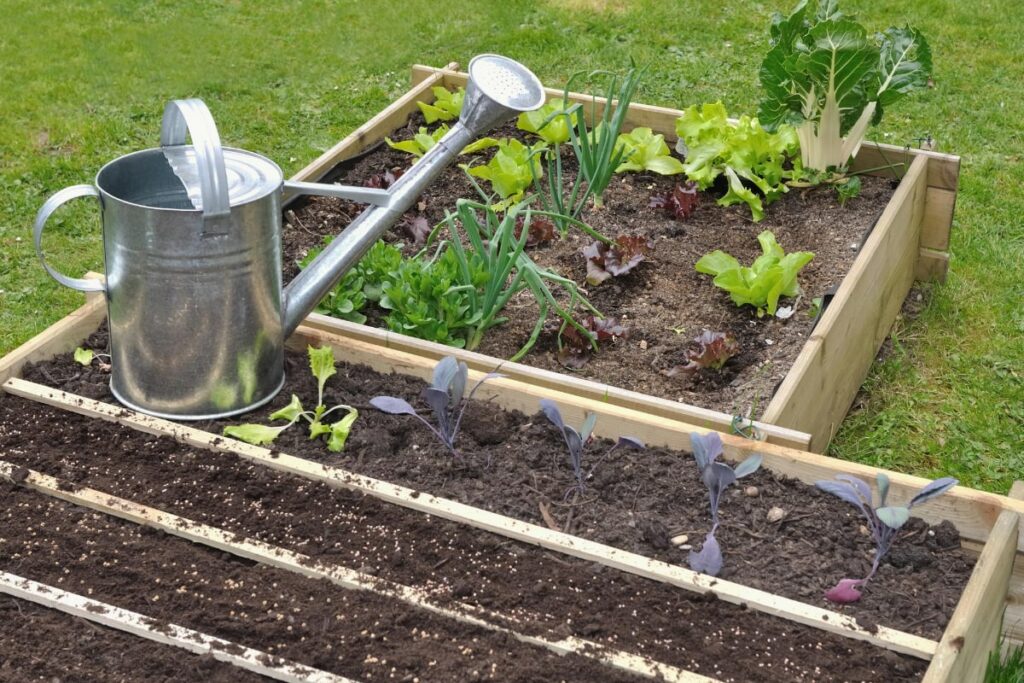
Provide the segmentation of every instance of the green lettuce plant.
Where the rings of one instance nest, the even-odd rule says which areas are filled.
[[[734,257],[720,250],[704,255],[696,264],[696,271],[714,276],[714,285],[727,291],[737,306],[748,304],[756,307],[758,317],[762,317],[766,311],[770,315],[775,315],[780,296],[794,297],[799,293],[797,274],[815,255],[810,252],[793,252],[786,255],[772,232],[765,230],[757,236],[763,252],[750,267],[742,266]]]
[[[450,121],[458,118],[461,113],[465,93],[465,89],[460,87],[455,93],[441,86],[436,86],[431,89],[435,96],[435,101],[431,104],[417,101],[417,105],[421,111],[427,124],[431,124],[437,121]]]
[[[390,137],[385,137],[385,141],[391,148],[411,154],[418,158],[422,157],[425,153],[435,146],[438,142],[449,130],[447,125],[443,124],[430,133],[426,127],[420,127],[412,139],[403,141],[395,142]]]
[[[628,133],[620,134],[617,143],[623,147],[622,162],[616,167],[616,172],[635,171],[648,171],[664,175],[684,173],[682,162],[672,156],[662,134],[655,134],[649,127],[638,127]]]
[[[570,138],[570,126],[575,126],[579,118],[578,105],[570,115],[566,101],[554,99],[549,101],[543,106],[536,110],[521,113],[517,120],[517,127],[521,130],[534,134],[550,145],[557,145],[569,142]]]
[[[786,161],[797,155],[799,145],[795,130],[789,126],[781,126],[772,134],[761,126],[757,118],[744,116],[734,123],[729,121],[727,111],[721,102],[690,106],[676,121],[676,131],[679,139],[677,150],[685,156],[684,173],[702,189],[708,188],[722,174],[728,180],[728,191],[717,203],[724,206],[745,202],[750,208],[754,222],[761,220],[764,214],[764,203],[771,203],[788,190],[785,183],[787,179],[802,175],[799,166],[791,170],[786,169]],[[743,184],[744,179],[760,190],[760,196]]]
[[[821,173],[832,169],[843,170],[862,144],[868,126],[880,122],[884,109],[909,93],[926,88],[931,76],[932,64],[930,47],[918,29],[891,27],[871,38],[864,27],[839,11],[837,0],[802,0],[788,17],[775,13],[770,27],[771,47],[761,65],[760,78],[764,91],[758,117],[772,131],[783,124],[794,124],[799,137],[803,167]]]
[[[534,152],[544,149],[544,142],[532,147],[512,138],[497,141],[498,150],[486,165],[472,167],[467,165],[462,166],[470,176],[481,178],[489,182],[493,190],[504,202],[498,206],[504,207],[521,199],[526,189],[533,183],[533,179],[542,175],[541,163]]]

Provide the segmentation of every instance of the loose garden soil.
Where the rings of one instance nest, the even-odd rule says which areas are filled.
[[[793,190],[766,208],[764,220],[754,223],[745,204],[724,208],[714,203],[724,188],[712,188],[700,195],[700,207],[683,223],[648,205],[652,196],[670,191],[680,178],[630,173],[616,175],[606,192],[604,209],[585,209],[581,219],[605,235],[645,235],[655,243],[653,255],[627,275],[586,289],[590,301],[604,314],[618,319],[630,329],[629,338],[606,344],[576,375],[656,396],[731,413],[757,417],[791,367],[813,327],[812,300],[834,290],[845,276],[864,240],[892,196],[895,181],[864,175],[861,196],[841,207],[831,189]],[[693,266],[702,255],[721,248],[748,266],[761,252],[755,236],[763,230],[771,230],[786,251],[812,251],[816,257],[799,273],[802,297],[779,304],[796,306],[794,314],[785,320],[768,316],[759,319],[751,306],[738,307]],[[363,208],[360,204],[315,196],[286,210],[283,243],[285,281],[298,273],[297,262],[311,249],[321,245],[323,237],[339,233]],[[532,295],[526,291],[512,300],[503,313],[510,322],[489,331],[478,351],[505,359],[514,355],[527,340],[536,321],[537,307]],[[703,329],[732,333],[741,349],[720,371],[706,370],[693,377],[683,373],[668,377],[664,372],[684,363],[685,350]],[[453,165],[432,184],[406,217],[423,216],[433,225],[444,218],[459,198],[480,199],[463,172]],[[584,285],[586,272],[581,250],[593,240],[574,229],[567,237],[530,251],[534,261]],[[389,169],[409,167],[411,156],[382,146],[340,165],[328,178],[358,186]],[[568,372],[557,359],[557,325],[552,325],[522,362],[539,368]],[[418,113],[391,138],[409,139],[424,122]],[[570,147],[561,150],[569,180],[576,174],[576,161]],[[527,138],[512,123],[491,134],[495,137]],[[399,224],[385,239],[410,243]],[[369,324],[383,325],[380,314],[368,310]],[[475,156],[482,164],[493,152]]]
[[[211,656],[194,655],[184,650],[157,643],[5,595],[0,597],[0,681],[23,683],[82,683],[86,682],[135,683],[142,680],[153,683],[178,683],[182,681],[201,681],[205,683],[267,683],[270,679],[218,661]]]
[[[457,461],[414,418],[382,414],[369,405],[370,398],[384,394],[404,397],[429,414],[418,397],[425,383],[402,375],[383,375],[359,366],[339,364],[339,374],[327,382],[324,402],[353,404],[361,412],[344,452],[333,455],[298,427],[284,433],[274,445],[282,451],[372,476],[542,525],[546,524],[597,541],[676,564],[686,565],[688,550],[670,540],[684,534],[698,548],[710,525],[707,494],[690,455],[658,448],[636,451],[619,449],[597,468],[584,497],[566,502],[563,495],[574,479],[561,437],[544,417],[503,411],[486,402],[475,402],[467,413],[458,445],[461,457]],[[722,578],[849,613],[866,625],[877,623],[938,639],[970,575],[973,562],[961,548],[955,528],[947,522],[931,528],[915,518],[906,526],[859,603],[839,608],[824,600],[823,592],[841,578],[865,576],[870,566],[873,546],[854,507],[805,484],[761,470],[728,491],[721,506],[722,526],[717,535],[726,555]],[[25,368],[25,378],[113,404],[105,372],[80,366],[66,355]],[[315,400],[316,388],[304,355],[289,352],[286,361],[287,386],[269,406],[239,419],[197,425],[218,434],[227,423],[262,421],[296,394],[307,404]],[[20,458],[44,451],[45,438],[35,429],[26,429],[20,441],[10,435],[1,441]],[[106,335],[101,330],[85,344],[98,351],[106,348]],[[590,446],[587,458],[591,463],[611,445],[604,441]],[[8,407],[5,419],[16,424],[25,406]],[[770,522],[767,513],[775,506],[783,511],[782,521]],[[77,444],[84,437],[76,433],[62,437],[60,443]],[[103,451],[101,440],[93,450]]]
[[[394,581],[427,589],[441,604],[453,599],[504,615],[517,630],[548,636],[576,635],[728,680],[803,681],[917,681],[925,667],[923,662],[579,560],[565,558],[490,534],[254,465],[232,455],[209,452],[3,394],[0,398],[0,452],[9,461],[220,527]],[[453,642],[473,643],[476,671],[495,665],[497,680],[618,680],[610,672],[578,659],[561,660],[510,641],[493,647],[496,635],[456,625],[446,629],[413,611],[363,593],[356,594],[251,563],[11,487],[1,487],[5,503],[0,561],[5,569],[101,599],[312,665],[349,674],[360,661],[364,677],[394,665],[400,673],[416,671],[414,662],[428,658],[447,668],[462,656],[444,648]],[[402,646],[422,633],[454,632],[458,639],[425,640],[430,650],[417,655]],[[346,627],[365,615],[377,615],[371,629],[378,639]],[[369,666],[367,649],[384,661]],[[431,667],[429,680],[449,679]]]

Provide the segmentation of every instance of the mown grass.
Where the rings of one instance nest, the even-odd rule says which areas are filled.
[[[47,278],[32,254],[30,228],[34,214],[47,195],[65,186],[90,181],[101,165],[121,154],[156,144],[163,103],[172,98],[199,96],[210,105],[226,143],[267,154],[292,174],[406,89],[410,63],[441,64],[488,50],[526,61],[548,84],[562,84],[576,69],[623,68],[631,57],[651,67],[636,100],[673,107],[722,98],[731,112],[754,112],[759,97],[757,75],[771,11],[788,9],[789,2],[617,2],[597,0],[493,3],[413,0],[354,3],[327,0],[262,3],[184,1],[44,3],[8,0],[0,34],[0,349],[4,353],[79,305],[81,297]],[[964,156],[948,282],[931,290],[920,316],[897,327],[893,352],[873,369],[863,397],[831,446],[833,455],[929,476],[950,473],[972,486],[1005,493],[1014,478],[1024,478],[1024,264],[1024,172],[1021,135],[1024,38],[1014,22],[1017,0],[978,2],[860,0],[843,5],[874,30],[905,21],[920,27],[931,40],[936,63],[935,88],[892,108],[872,138],[907,145],[930,133],[942,149]],[[72,274],[103,267],[95,208],[83,202],[60,213],[45,244],[55,263]]]

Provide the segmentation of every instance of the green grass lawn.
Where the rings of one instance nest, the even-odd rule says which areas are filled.
[[[6,0],[0,42],[0,354],[11,349],[81,304],[82,297],[47,278],[31,251],[30,225],[46,196],[67,185],[90,182],[101,165],[124,153],[157,145],[163,104],[171,98],[201,97],[210,105],[225,143],[266,154],[291,175],[408,88],[408,67],[415,62],[440,65],[482,52],[501,52],[529,64],[548,85],[562,85],[576,69],[624,68],[632,57],[651,68],[636,100],[675,108],[721,98],[733,113],[755,112],[760,94],[757,75],[772,11],[789,9],[789,3],[566,0],[562,2],[379,1],[375,2],[99,1],[52,3]],[[898,324],[893,352],[871,372],[863,401],[843,426],[830,451],[837,456],[928,476],[951,473],[968,485],[1004,493],[1024,472],[1024,169],[1022,162],[1024,47],[1017,0],[939,1],[860,0],[842,5],[873,30],[907,22],[920,27],[933,44],[936,88],[895,105],[869,137],[903,146],[931,133],[942,150],[964,156],[952,244],[953,262],[949,281],[931,289],[923,312],[915,320]],[[70,274],[103,269],[96,208],[82,201],[53,220],[47,246],[54,262]]]

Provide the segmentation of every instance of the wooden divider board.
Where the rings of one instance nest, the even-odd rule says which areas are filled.
[[[0,592],[150,640],[184,649],[200,655],[209,655],[217,660],[273,679],[290,683],[356,683],[351,679],[285,660],[274,655],[238,645],[232,642],[173,624],[164,624],[140,614],[9,573],[0,572]]]
[[[720,599],[799,623],[867,642],[898,652],[928,659],[934,650],[935,642],[885,627],[872,631],[862,628],[849,616],[695,572],[688,569],[477,508],[350,472],[241,442],[21,380],[13,378],[2,386],[7,392],[81,414],[114,422],[148,433],[167,436],[190,445],[233,454],[255,463],[338,487],[361,492],[389,502],[601,564],[704,594],[711,592]],[[905,475],[892,474],[891,496],[906,494]],[[769,455],[763,466],[772,469]]]
[[[886,338],[912,284],[918,251],[918,230],[924,206],[927,159],[916,157],[836,294],[767,407],[762,418],[766,422],[804,430],[812,435],[810,451],[824,451],[853,402],[879,348]]]
[[[305,555],[204,524],[87,487],[63,486],[59,479],[0,460],[0,478],[46,495],[137,524],[153,528],[189,541],[314,579],[323,579],[348,590],[365,590],[453,620],[508,635],[522,642],[544,648],[558,655],[573,654],[637,675],[678,683],[718,683],[713,679],[644,657],[610,648],[596,642],[570,636],[554,641],[521,633],[487,620],[487,616],[512,619],[451,600],[444,607],[432,601],[424,591],[361,573],[343,566],[319,562]],[[315,676],[298,680],[316,681]]]
[[[1019,532],[1019,516],[1007,510],[1000,515],[972,573],[970,581],[944,633],[935,656],[922,683],[937,683],[947,681],[983,681],[989,655],[997,645],[1003,619],[1003,611],[1006,603],[1007,589],[1012,572]],[[1017,482],[1009,494],[1011,498],[1024,499],[1024,482]]]

